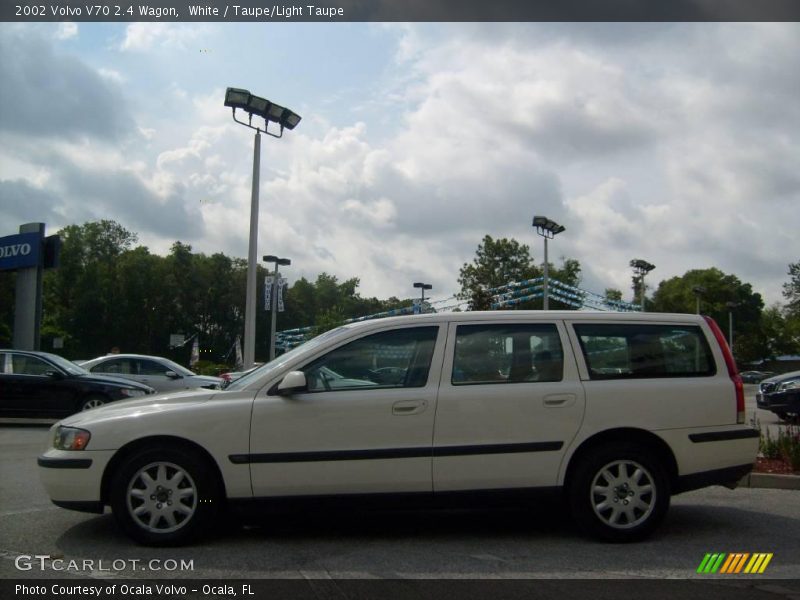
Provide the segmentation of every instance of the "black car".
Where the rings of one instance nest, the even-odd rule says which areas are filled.
[[[747,371],[740,372],[740,376],[741,376],[744,383],[759,383],[763,380],[774,375],[774,372],[760,371],[751,370]]]
[[[800,371],[795,371],[764,379],[759,386],[759,391],[756,396],[758,408],[771,411],[783,420],[794,420],[800,416]]]
[[[43,352],[0,349],[0,417],[51,417],[60,418],[110,402],[155,393],[152,388],[134,381],[91,374],[81,367],[59,356]]]

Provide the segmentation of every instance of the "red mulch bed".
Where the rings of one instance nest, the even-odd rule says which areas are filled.
[[[768,473],[792,475],[800,475],[800,471],[792,471],[790,464],[780,459],[770,459],[759,457],[756,461],[753,471],[761,473]]]

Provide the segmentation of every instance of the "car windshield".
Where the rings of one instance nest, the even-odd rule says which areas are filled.
[[[195,373],[188,369],[168,359],[161,359],[161,362],[178,374],[184,376],[184,377],[197,375]]]
[[[328,331],[319,335],[287,352],[277,357],[273,360],[249,372],[244,376],[232,382],[226,387],[226,391],[244,389],[252,382],[259,379],[268,372],[281,367],[294,358],[311,351],[323,343],[341,335],[348,331],[349,326],[345,325]]]
[[[87,370],[80,366],[60,356],[53,354],[45,354],[46,358],[63,370],[72,375],[86,375],[90,373]]]

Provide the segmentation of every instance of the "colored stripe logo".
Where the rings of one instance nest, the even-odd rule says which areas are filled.
[[[750,574],[760,574],[764,573],[774,553],[706,553],[697,570],[697,573],[706,574],[737,574],[741,573]]]

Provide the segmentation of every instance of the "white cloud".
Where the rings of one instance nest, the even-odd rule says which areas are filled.
[[[208,29],[204,26],[179,23],[145,23],[138,22],[127,25],[125,33],[125,37],[120,46],[121,51],[146,51],[160,46],[185,49],[189,43],[197,40]]]
[[[63,22],[58,24],[56,32],[55,37],[60,40],[66,40],[74,38],[78,36],[78,27],[77,23],[71,22]]]
[[[107,68],[99,68],[98,72],[100,76],[116,84],[121,84],[126,80],[120,72],[113,69]]]

